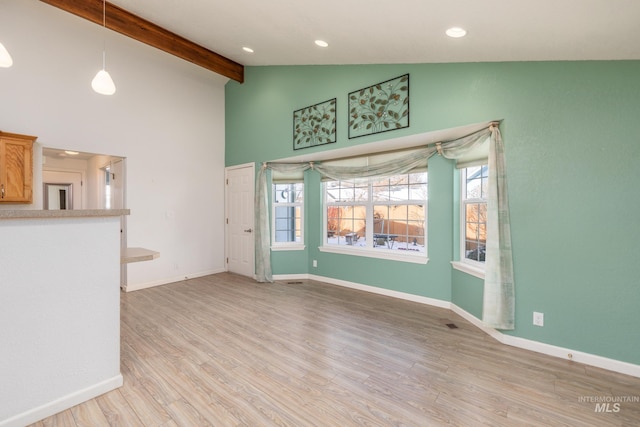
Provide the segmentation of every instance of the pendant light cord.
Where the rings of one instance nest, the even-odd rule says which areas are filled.
[[[103,0],[103,68],[101,69],[105,70],[106,68],[106,0]]]

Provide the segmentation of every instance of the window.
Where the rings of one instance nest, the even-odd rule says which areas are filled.
[[[461,169],[462,195],[461,199],[462,237],[462,259],[481,263],[485,262],[487,226],[487,202],[488,180],[488,165],[481,165]]]
[[[304,185],[302,182],[290,183],[279,183],[273,183],[273,215],[272,213],[273,223],[272,229],[273,231],[272,240],[273,246],[279,246],[296,244],[303,245],[303,215],[304,193]]]
[[[329,181],[324,183],[326,238],[324,247],[339,247],[353,250],[372,251],[383,253],[426,255],[426,214],[427,192],[427,172],[419,172],[369,180]]]
[[[110,166],[107,166],[101,169],[103,174],[104,182],[104,209],[111,209],[111,188],[112,190],[111,181],[111,175]]]

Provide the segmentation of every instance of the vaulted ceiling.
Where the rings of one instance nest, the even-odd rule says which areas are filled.
[[[495,0],[339,0],[304,1],[299,0],[109,0],[113,4],[244,66],[271,65],[409,63],[504,61],[640,59],[640,0],[541,0],[531,1]],[[467,29],[466,37],[456,39],[445,36],[445,30],[455,26]],[[319,38],[330,45],[323,49],[313,43]],[[254,53],[244,52],[243,47],[252,48]]]

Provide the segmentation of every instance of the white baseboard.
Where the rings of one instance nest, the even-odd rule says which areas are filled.
[[[274,275],[272,280],[283,281],[307,280],[311,278],[309,274],[288,274],[286,275]]]
[[[121,374],[109,379],[57,399],[53,401],[7,419],[0,421],[0,427],[20,427],[29,425],[50,416],[58,413],[103,394],[123,386],[123,378]]]
[[[126,288],[122,289],[126,292],[136,291],[144,289],[168,284],[210,275],[221,273],[227,271],[224,269],[218,269],[216,270],[212,270],[190,274],[189,275],[172,277],[156,281],[143,283],[133,284],[127,284]]]
[[[438,307],[450,309],[451,307],[451,302],[420,296],[368,285],[359,284],[354,282],[350,282],[338,279],[313,275],[308,275],[309,280],[314,280],[345,287],[378,294],[392,297],[416,302]]]
[[[633,364],[566,348],[527,339],[510,335],[504,334],[497,330],[485,326],[482,321],[454,304],[452,304],[452,310],[500,342],[504,344],[579,363],[604,369],[636,377],[640,377],[640,365]]]
[[[448,309],[459,315],[501,343],[508,345],[583,364],[640,378],[640,365],[634,364],[587,353],[505,334],[495,329],[485,326],[481,320],[451,302],[380,288],[332,278],[308,274],[298,274],[296,275],[274,275],[274,280],[302,280],[307,279],[374,293]]]

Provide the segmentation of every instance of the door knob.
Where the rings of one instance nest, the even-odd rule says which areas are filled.
[[[245,229],[244,232],[246,232],[251,233],[252,231],[252,230],[250,227],[249,229]]]

